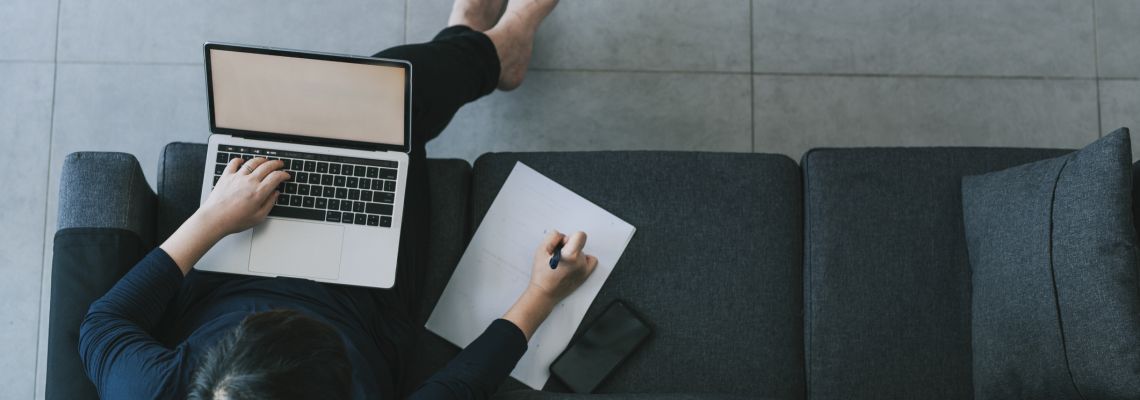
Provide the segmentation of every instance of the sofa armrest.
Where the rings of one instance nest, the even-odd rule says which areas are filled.
[[[124,153],[102,152],[77,152],[68,155],[64,162],[60,184],[57,230],[72,228],[117,228],[133,232],[147,245],[153,244],[154,236],[156,195],[147,183],[141,167],[133,155]]]
[[[154,244],[155,194],[148,185],[136,159],[129,154],[82,152],[71,154],[65,159],[60,182],[58,220],[53,246],[48,344],[45,394],[47,399],[97,399],[95,388],[85,374],[78,350],[79,327],[90,304],[118,281]]]

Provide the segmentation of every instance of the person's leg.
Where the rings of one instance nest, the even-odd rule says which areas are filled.
[[[500,71],[498,58],[493,43],[483,34],[465,26],[451,26],[440,32],[431,42],[393,47],[377,53],[374,57],[406,60],[412,64],[412,139],[414,147],[421,148],[430,140],[438,136],[461,106],[490,93],[495,89]]]
[[[427,252],[428,231],[425,222],[430,218],[426,164],[424,144],[440,134],[460,107],[500,88],[515,88],[521,83],[537,26],[557,2],[553,0],[518,0],[508,3],[504,14],[501,0],[460,0],[455,3],[449,23],[431,42],[394,47],[377,53],[376,57],[406,60],[412,64],[412,115],[413,147],[407,191],[396,284],[392,291],[399,297],[408,315],[415,319],[420,303],[420,295],[426,268],[424,262]],[[500,68],[501,60],[512,66],[506,72]],[[486,34],[477,30],[491,27]]]
[[[462,26],[454,26],[443,30],[432,42],[401,46],[381,51],[376,57],[406,60],[412,63],[412,150],[410,157],[409,173],[405,193],[404,212],[395,286],[389,292],[398,298],[403,318],[415,324],[423,325],[417,318],[426,268],[429,212],[428,175],[425,148],[426,142],[438,136],[461,106],[492,92],[495,88],[499,72],[498,62],[493,45],[483,34]]]

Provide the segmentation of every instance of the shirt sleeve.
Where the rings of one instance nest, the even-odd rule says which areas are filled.
[[[486,330],[442,369],[427,380],[409,397],[413,399],[487,399],[491,397],[513,369],[527,349],[526,337],[519,328],[507,320],[497,319]]]
[[[140,261],[102,297],[91,305],[80,327],[79,336],[79,350],[87,375],[95,385],[101,398],[106,399],[128,398],[133,399],[164,398],[174,395],[176,372],[182,358],[181,351],[167,348],[151,335],[158,324],[167,305],[177,293],[182,283],[183,276],[176,264],[163,250],[156,248]]]

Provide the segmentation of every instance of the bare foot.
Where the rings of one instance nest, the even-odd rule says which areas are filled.
[[[500,61],[501,71],[498,88],[504,91],[512,90],[520,86],[525,76],[532,52],[535,33],[543,20],[554,8],[558,4],[558,0],[510,0],[507,5],[505,12],[497,24],[485,32],[495,45]]]
[[[483,32],[495,25],[502,13],[506,0],[456,0],[453,4],[452,10],[448,20],[447,26],[452,26],[461,25],[469,27],[477,31]]]

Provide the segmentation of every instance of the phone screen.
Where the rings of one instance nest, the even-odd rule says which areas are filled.
[[[651,328],[621,301],[615,301],[602,313],[582,335],[573,342],[569,346],[551,365],[551,372],[576,393],[590,393],[629,355],[651,334]]]

